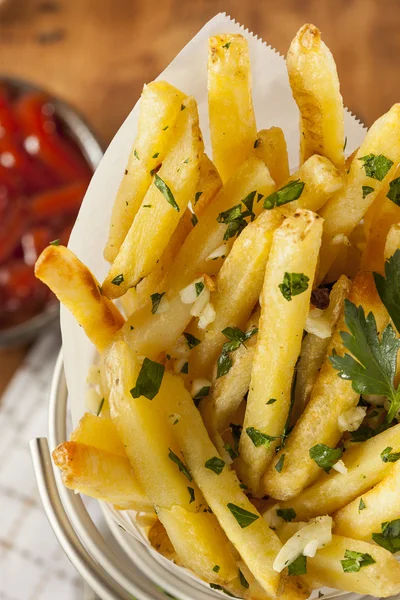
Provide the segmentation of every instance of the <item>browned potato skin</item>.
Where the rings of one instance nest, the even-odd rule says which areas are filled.
[[[87,267],[67,247],[50,245],[40,255],[35,266],[35,275],[49,287],[61,302],[74,316],[96,348],[101,353],[111,344],[115,335],[125,322],[123,317],[115,305],[101,294],[99,283]]]

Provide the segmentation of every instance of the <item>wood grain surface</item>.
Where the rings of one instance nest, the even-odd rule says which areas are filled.
[[[321,29],[324,40],[332,50],[337,63],[345,104],[368,126],[400,98],[400,83],[396,70],[400,59],[400,13],[398,0],[160,0],[153,2],[146,0],[3,0],[4,4],[0,11],[0,73],[19,77],[40,85],[74,105],[88,120],[105,144],[109,142],[139,96],[144,83],[151,81],[204,24],[217,13],[225,11],[284,54],[297,29],[305,22],[312,22]],[[23,355],[22,351],[4,352],[0,353],[0,394]]]

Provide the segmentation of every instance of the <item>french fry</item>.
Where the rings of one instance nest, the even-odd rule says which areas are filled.
[[[174,433],[184,456],[187,466],[222,528],[241,556],[254,576],[268,594],[275,596],[279,583],[279,574],[272,570],[272,564],[281,546],[276,535],[261,517],[242,490],[235,473],[225,463],[218,474],[206,465],[207,461],[214,458],[219,458],[217,450],[210,440],[199,412],[195,406],[180,377],[165,373],[163,383],[169,392],[165,402],[158,394],[153,400],[165,417],[170,413],[179,414],[180,418],[174,427]],[[242,513],[248,521],[241,521]]]
[[[392,521],[400,518],[400,505],[399,501],[400,493],[400,463],[396,462],[387,477],[363,495],[357,498],[334,514],[333,517],[335,525],[334,532],[340,535],[346,535],[356,539],[372,542],[372,533],[381,533],[381,523]]]
[[[131,509],[147,511],[152,510],[153,506],[148,499],[135,475],[127,458],[113,453],[84,444],[71,441],[60,445],[54,450],[52,455],[55,463],[61,470],[63,481],[65,486],[78,492],[118,506],[121,509]]]
[[[35,275],[49,287],[61,302],[71,312],[101,354],[111,343],[116,332],[121,328],[125,321],[118,309],[113,303],[101,294],[99,283],[87,267],[66,247],[50,245],[40,255],[35,266]]]
[[[266,468],[274,455],[277,441],[283,434],[290,407],[291,385],[294,369],[300,350],[302,335],[309,309],[312,284],[315,274],[322,232],[322,220],[310,211],[300,210],[286,220],[275,232],[266,271],[261,297],[261,313],[258,337],[252,369],[250,389],[248,397],[242,436],[240,440],[240,455],[247,468],[242,469],[242,476],[254,495],[260,495],[260,480]],[[254,435],[259,435],[273,436],[269,443],[255,441]],[[299,291],[292,294],[292,286],[296,277],[300,286]]]
[[[303,340],[300,353],[300,357],[296,367],[296,376],[295,397],[291,417],[291,424],[294,425],[300,417],[309,401],[313,388],[318,376],[319,371],[323,363],[331,337],[323,338],[309,332]],[[332,331],[336,326],[337,322],[343,311],[344,298],[349,294],[351,284],[347,277],[341,276],[332,289],[329,300],[329,306],[325,311],[324,316],[329,322]]]
[[[400,160],[400,104],[395,104],[390,111],[378,119],[369,130],[352,163],[347,178],[347,184],[343,189],[327,202],[320,212],[325,221],[318,276],[319,281],[323,280],[339,251],[340,247],[337,243],[338,236],[342,234],[348,237],[359,223],[381,190],[385,189],[393,178]]]
[[[210,431],[215,431],[222,433],[227,429],[243,398],[248,391],[250,384],[252,366],[257,338],[257,334],[246,341],[246,346],[242,345],[231,354],[232,366],[228,373],[219,379],[214,379],[210,396],[206,398],[201,408],[204,419]],[[259,323],[260,309],[258,308],[251,316],[246,325],[245,329],[248,331],[258,327]]]
[[[252,89],[250,60],[247,40],[241,34],[223,34],[209,38],[208,66],[208,101],[210,124],[211,143],[214,163],[220,174],[223,182],[227,181],[250,155],[253,148],[257,133],[254,110],[252,100]]]
[[[347,237],[343,236],[343,239],[338,240],[339,251],[338,252],[333,263],[330,268],[324,279],[324,283],[331,283],[336,281],[341,275],[345,273],[346,264],[347,264],[349,256],[349,248],[351,245]]]
[[[146,194],[131,226],[103,284],[102,291],[109,298],[121,297],[129,288],[134,286],[155,267],[187,207],[189,200],[194,197],[199,177],[200,164],[204,151],[204,147],[198,119],[197,104],[193,98],[189,98],[182,103],[185,108],[181,111],[177,121],[174,141],[158,172],[154,174],[154,179]]]
[[[180,112],[185,95],[168,83],[163,81],[154,81],[144,87],[141,98],[138,131],[115,201],[110,223],[109,237],[104,252],[104,257],[110,264],[114,261],[147,191],[152,181],[151,172],[163,161],[176,133],[175,123]]]
[[[286,61],[292,93],[300,111],[300,162],[302,163],[314,154],[325,156],[338,168],[342,170],[344,166],[344,111],[338,76],[334,59],[330,51],[321,39],[320,31],[313,25],[307,24],[301,27],[290,45]]]
[[[283,216],[273,211],[265,211],[246,227],[242,233],[235,241],[230,252],[216,278],[216,290],[210,297],[216,313],[215,320],[203,331],[198,327],[192,332],[201,342],[191,353],[189,365],[189,373],[192,378],[203,377],[210,378],[213,365],[221,351],[222,345],[227,339],[222,332],[227,327],[237,327],[242,329],[258,299],[262,288],[265,270],[272,242],[274,232],[283,220]]]
[[[177,558],[176,553],[172,544],[164,527],[158,518],[156,522],[149,531],[148,536],[149,541],[153,548],[154,548],[161,554],[165,557],[170,560],[176,560]]]
[[[272,178],[278,188],[286,181],[290,178],[287,148],[285,138],[282,130],[278,127],[272,127],[268,129],[259,131],[254,145],[254,155],[263,160],[267,166]]]
[[[396,252],[396,250],[400,248],[400,224],[396,224],[391,227],[387,236],[384,252],[384,259],[387,260]]]
[[[343,461],[347,468],[347,473],[343,474],[333,471],[328,475],[323,474],[315,483],[306,489],[298,496],[286,502],[280,503],[281,508],[289,507],[294,509],[299,520],[304,520],[325,514],[331,514],[351,502],[356,498],[364,494],[383,479],[388,476],[393,468],[393,463],[384,463],[381,458],[382,451],[388,447],[392,447],[394,452],[400,451],[400,425],[396,425],[364,442],[354,444],[343,454]]]
[[[171,451],[178,459],[181,455],[179,443],[175,435],[177,424],[172,432],[168,424],[168,415],[163,415],[157,406],[169,403],[169,387],[165,383],[167,379],[166,374],[159,392],[152,402],[142,396],[133,400],[130,391],[135,385],[140,369],[124,341],[118,341],[113,344],[106,357],[109,382],[111,389],[110,397],[111,415],[137,477],[148,497],[157,508],[158,516],[165,528],[183,565],[192,569],[208,581],[213,581],[222,585],[236,577],[236,566],[233,558],[226,548],[227,540],[214,515],[208,512],[202,512],[207,506],[200,491],[189,473],[185,474],[171,458]],[[218,574],[212,570],[216,564],[220,566]]]
[[[192,200],[192,204],[193,210],[196,216],[199,217],[203,214],[216,195],[220,190],[222,186],[222,180],[215,166],[206,154],[204,154],[200,166],[200,175],[194,200]]]
[[[126,340],[138,355],[144,355],[150,358],[155,357],[161,352],[172,348],[192,318],[190,314],[191,306],[182,302],[179,293],[182,289],[198,277],[199,273],[216,274],[224,259],[208,260],[209,255],[223,244],[228,225],[217,221],[219,214],[237,205],[250,194],[255,191],[264,195],[270,194],[274,189],[274,184],[264,163],[252,156],[225,185],[208,207],[186,239],[176,257],[165,288],[170,310],[161,314],[153,314],[146,308],[134,314],[128,321],[124,330]],[[255,213],[262,211],[262,203],[255,203],[253,207]],[[226,243],[226,253],[228,254],[233,241],[232,237]]]
[[[264,488],[269,495],[280,500],[288,500],[296,496],[322,473],[317,464],[310,458],[309,450],[317,444],[323,444],[334,448],[342,436],[338,423],[339,416],[357,404],[359,396],[352,388],[351,382],[340,378],[328,358],[335,350],[340,356],[346,352],[340,333],[347,330],[343,315],[339,320],[328,349],[326,357],[312,392],[310,400],[290,435],[285,446],[278,454],[274,463],[267,471],[264,478]],[[350,301],[357,305],[362,305],[366,314],[372,311],[376,319],[378,331],[382,331],[389,319],[387,312],[380,300],[371,274],[360,272],[355,279],[350,294]],[[279,473],[273,466],[285,454],[283,469]]]
[[[110,418],[99,417],[90,413],[85,413],[80,420],[76,429],[71,433],[70,440],[79,444],[83,444],[121,456],[126,457],[126,453],[123,445],[117,433],[115,426]]]
[[[379,272],[384,272],[384,253],[387,236],[391,227],[400,222],[400,207],[387,197],[387,188],[374,201],[374,210],[368,238],[361,260],[361,269],[366,270]],[[395,175],[400,175],[399,169]]]
[[[381,597],[386,597],[397,593],[400,589],[400,565],[388,551],[366,542],[339,535],[332,535],[332,541],[323,548],[319,549],[314,557],[307,557],[307,574],[303,576],[312,588],[324,586],[337,587],[344,590]],[[375,564],[362,567],[359,571],[345,572],[340,561],[344,560],[346,550],[354,551],[363,554],[369,554],[375,560]],[[283,543],[298,532],[306,523],[295,523],[291,522],[278,526],[278,535]],[[392,576],[390,571],[394,569]]]

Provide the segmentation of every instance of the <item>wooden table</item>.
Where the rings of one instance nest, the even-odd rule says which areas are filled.
[[[297,29],[305,22],[313,22],[321,29],[324,39],[333,52],[337,63],[345,104],[368,126],[400,98],[400,86],[397,76],[397,66],[400,56],[400,13],[396,0],[214,0],[160,0],[156,3],[143,0],[5,0],[5,6],[0,11],[0,73],[28,79],[70,102],[85,115],[105,143],[109,142],[137,99],[144,84],[157,76],[206,21],[220,11],[225,11],[284,54]],[[0,353],[0,393],[24,356],[25,348]]]

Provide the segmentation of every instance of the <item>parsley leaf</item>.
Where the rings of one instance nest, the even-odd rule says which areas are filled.
[[[193,213],[191,218],[191,222],[194,228],[197,225],[198,221],[198,219],[195,213]]]
[[[224,444],[224,448],[228,453],[231,459],[234,460],[239,456],[239,453],[235,450],[234,450],[230,444]]]
[[[240,568],[239,567],[238,571],[240,583],[245,589],[249,589],[249,584],[242,572]]]
[[[182,472],[191,483],[192,479],[192,476],[186,466],[178,456],[169,448],[169,452],[168,456],[172,462],[174,462],[178,467],[180,472]]]
[[[298,199],[302,194],[305,185],[306,184],[299,179],[290,182],[278,190],[267,196],[264,202],[263,207],[268,210],[278,207],[291,202]]]
[[[242,213],[242,216],[249,216],[251,217],[251,221],[253,221],[255,217],[255,213],[253,211],[253,207],[255,196],[257,192],[255,191],[251,191],[242,201],[242,202],[246,207],[250,215],[246,215],[246,213]]]
[[[51,240],[50,245],[55,246],[59,246],[60,244],[60,240],[58,239],[56,239],[52,241]]]
[[[120,274],[115,277],[114,278],[111,282],[113,284],[119,286],[124,280],[123,274]]]
[[[232,503],[228,503],[227,506],[230,511],[242,529],[243,529],[250,525],[259,518],[259,515],[255,514],[244,509]]]
[[[189,364],[188,362],[185,362],[182,367],[180,371],[180,373],[187,374],[188,374]]]
[[[191,349],[199,345],[201,342],[200,340],[191,334],[189,333],[183,333],[184,337],[186,338],[189,349]]]
[[[134,154],[135,158],[139,160],[139,156],[136,149],[134,149]]]
[[[133,398],[137,398],[143,396],[151,400],[158,394],[164,374],[165,366],[159,363],[153,361],[147,358],[145,358],[138,376],[135,387],[130,390],[130,392]]]
[[[385,522],[381,524],[381,533],[373,533],[372,538],[376,543],[386,549],[391,553],[395,553],[400,551],[400,518],[389,522]]]
[[[275,403],[278,400],[274,398],[270,398],[266,403],[266,405],[271,405]]]
[[[224,343],[221,354],[217,362],[217,378],[221,377],[229,372],[233,364],[231,359],[229,353],[237,349],[241,344],[245,346],[245,342],[258,332],[258,328],[254,328],[245,332],[241,331],[239,328],[233,327],[228,327],[221,331],[227,337],[229,342]]]
[[[95,416],[100,416],[105,400],[104,396],[103,398],[102,398],[97,411],[97,415]]]
[[[217,457],[212,457],[206,461],[205,466],[206,468],[211,470],[218,475],[221,473],[225,465],[225,463],[221,458]]]
[[[309,277],[302,273],[291,273],[285,272],[283,282],[278,286],[283,296],[287,301],[291,301],[293,296],[299,295],[308,289]]]
[[[291,508],[287,508],[289,509],[276,509],[277,516],[281,518],[287,522],[290,522],[297,517],[295,510]]]
[[[195,198],[195,204],[196,204],[203,193],[202,191],[198,191],[197,193],[196,191]]]
[[[361,568],[376,563],[375,559],[370,555],[357,552],[356,551],[346,550],[344,560],[340,561],[344,572],[349,573],[355,572],[359,572]]]
[[[359,502],[359,505],[358,510],[360,511],[365,509],[366,508],[365,501],[364,503],[363,498],[361,498]]]
[[[194,488],[190,487],[187,487],[187,489],[189,493],[190,497],[190,501],[189,504],[190,504],[195,501],[195,492]]]
[[[213,571],[217,573],[220,571],[220,567],[219,565],[215,565],[213,568]]]
[[[178,212],[180,212],[180,208],[176,202],[171,190],[165,182],[156,174],[155,173],[154,179],[154,183],[155,185],[163,195],[164,197],[171,206]]]
[[[323,469],[327,473],[329,473],[334,464],[342,457],[343,449],[339,448],[335,449],[327,446],[323,444],[318,444],[313,446],[309,451],[310,458],[314,460],[319,467]]]
[[[302,575],[307,574],[307,557],[303,555],[300,555],[299,557],[288,566],[288,574],[289,576],[296,575]]]
[[[194,401],[196,406],[198,406],[199,402],[209,394],[210,388],[212,386],[203,386],[196,394],[193,398]]]
[[[389,186],[389,190],[386,197],[393,201],[396,205],[400,206],[400,177],[398,177],[390,182]]]
[[[392,453],[392,447],[388,447],[383,450],[381,454],[381,458],[384,463],[393,462],[398,462],[396,461],[400,459],[400,452]]]
[[[400,249],[397,249],[393,255],[385,262],[385,277],[377,273],[373,273],[375,284],[381,300],[388,312],[398,332],[400,333],[400,281],[399,277],[400,269]]]
[[[364,162],[363,166],[365,170],[367,176],[377,180],[382,181],[389,171],[394,162],[382,155],[369,154],[363,157],[357,159]]]
[[[362,186],[363,199],[374,191],[374,188],[373,188],[369,186]]]
[[[222,586],[218,584],[210,583],[210,588],[224,592],[224,593],[230,597],[235,598],[237,598],[231,592]]]
[[[342,357],[334,354],[329,358],[333,366],[338,372],[339,377],[346,380],[351,380],[353,389],[360,394],[382,395],[387,397],[391,403],[387,418],[389,423],[393,420],[400,406],[400,391],[394,388],[394,378],[396,371],[397,353],[400,346],[400,340],[396,338],[395,332],[390,323],[385,329],[379,340],[375,318],[371,312],[366,318],[362,306],[357,307],[345,298],[344,316],[349,332],[340,332],[344,345],[353,355],[346,354]]]
[[[253,427],[250,427],[245,430],[247,434],[253,443],[255,447],[265,446],[268,449],[270,446],[272,441],[279,439],[280,436],[276,437],[265,434],[261,432]]]
[[[152,314],[154,314],[156,313],[158,309],[162,298],[165,294],[165,292],[161,293],[155,293],[150,296],[152,303]]]
[[[231,44],[231,42],[226,42],[223,46],[222,44],[222,48],[224,48],[229,49],[229,48]]]
[[[199,281],[201,282],[196,282],[195,285],[196,297],[197,297],[201,294],[204,289],[205,286],[203,282]]]
[[[275,470],[279,473],[281,473],[283,468],[285,456],[285,454],[282,454],[275,466]]]
[[[251,191],[242,201],[247,210],[242,212],[242,207],[240,203],[227,210],[220,213],[217,218],[217,223],[227,223],[228,226],[223,239],[226,241],[235,236],[240,234],[241,232],[247,225],[246,217],[251,217],[252,221],[255,216],[253,209],[254,199],[257,193],[256,191]]]

